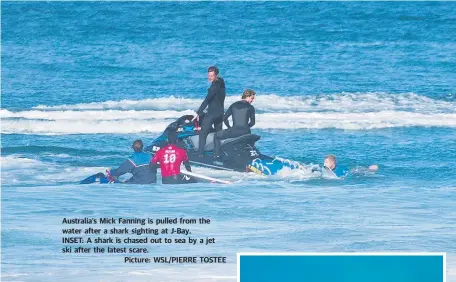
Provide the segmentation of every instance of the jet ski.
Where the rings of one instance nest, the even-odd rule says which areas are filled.
[[[222,154],[220,159],[214,159],[214,137],[215,131],[213,128],[207,137],[203,156],[198,155],[199,133],[200,129],[198,121],[192,121],[193,115],[184,115],[169,125],[159,137],[153,140],[152,144],[146,147],[145,151],[155,154],[161,148],[168,144],[168,133],[172,131],[176,132],[178,140],[177,145],[186,150],[190,161],[193,165],[222,170],[244,172],[252,172],[263,175],[271,175],[275,174],[280,170],[285,167],[292,169],[297,169],[301,167],[300,163],[289,160],[276,157],[272,157],[262,154],[254,144],[260,139],[260,136],[255,134],[248,134],[233,138],[222,140],[221,145]],[[200,123],[204,118],[204,114],[200,118]]]
[[[198,154],[199,134],[200,128],[197,121],[192,121],[194,115],[185,115],[168,125],[162,134],[152,142],[152,144],[146,147],[144,151],[149,152],[153,155],[161,148],[168,144],[168,132],[175,131],[178,137],[177,144],[179,147],[186,149],[190,162],[194,165],[220,170],[244,172],[252,172],[262,175],[272,175],[277,174],[282,168],[297,169],[303,168],[301,163],[277,157],[272,157],[262,154],[254,144],[260,139],[260,136],[255,134],[248,134],[233,138],[222,140],[221,145],[222,155],[220,159],[213,159],[215,129],[207,136],[203,157]],[[106,174],[102,173],[98,173],[88,177],[80,182],[80,184],[89,184],[96,183],[100,184],[117,183],[122,183],[115,179],[106,170]],[[200,118],[200,123],[204,118],[204,114]],[[216,179],[211,179],[217,181]]]

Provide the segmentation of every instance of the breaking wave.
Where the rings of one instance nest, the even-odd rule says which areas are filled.
[[[342,93],[329,95],[283,97],[276,95],[259,95],[254,105],[257,110],[257,118],[256,129],[317,129],[332,128],[348,130],[365,130],[398,127],[456,127],[456,102],[437,100],[415,94],[359,93]],[[121,134],[136,133],[157,133],[163,131],[170,122],[183,115],[194,114],[194,110],[201,104],[201,99],[194,99],[170,97],[139,100],[105,101],[107,102],[53,106],[37,106],[30,110],[20,111],[0,110],[0,116],[2,120],[2,127],[1,132],[5,134],[38,134],[47,135],[115,133]],[[225,104],[228,105],[240,98],[236,96],[228,96]]]

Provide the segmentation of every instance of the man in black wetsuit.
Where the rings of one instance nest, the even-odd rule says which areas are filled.
[[[204,153],[204,148],[206,144],[206,140],[207,136],[210,132],[213,124],[216,132],[222,130],[222,126],[224,107],[224,102],[226,94],[225,85],[224,79],[218,76],[219,72],[218,68],[214,66],[208,67],[208,80],[212,82],[206,97],[199,108],[195,117],[192,121],[196,119],[199,120],[199,116],[202,115],[206,107],[208,107],[207,113],[205,115],[200,126],[201,128],[199,135],[199,154],[201,157]]]
[[[223,120],[226,125],[228,129],[217,131],[214,136],[215,154],[215,158],[220,158],[221,140],[225,139],[238,137],[247,134],[251,133],[250,129],[255,123],[255,108],[250,104],[254,101],[256,93],[252,90],[248,89],[243,92],[242,101],[238,101],[232,104],[224,115]],[[228,119],[232,115],[233,125],[231,128]]]

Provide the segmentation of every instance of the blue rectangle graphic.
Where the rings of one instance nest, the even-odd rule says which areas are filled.
[[[406,254],[396,255],[389,254],[385,255],[347,254],[336,255],[330,254],[321,255],[273,254],[238,254],[238,282],[265,282],[269,281],[298,282],[395,282],[445,282],[445,254],[410,255]]]

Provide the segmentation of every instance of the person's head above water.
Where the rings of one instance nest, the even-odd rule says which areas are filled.
[[[219,70],[216,66],[212,66],[208,68],[208,79],[210,82],[214,82],[213,81],[217,80],[219,72]]]
[[[138,139],[139,140],[135,140],[132,145],[132,149],[136,152],[141,152],[143,149],[143,144],[142,140]]]
[[[335,168],[337,163],[336,162],[336,156],[331,154],[329,155],[327,155],[324,161],[324,166],[332,170]]]
[[[174,131],[172,130],[168,132],[168,144],[176,144],[177,142],[177,133]]]
[[[255,98],[256,92],[250,89],[246,89],[243,93],[242,95],[242,99],[246,101],[251,104],[254,100]]]

